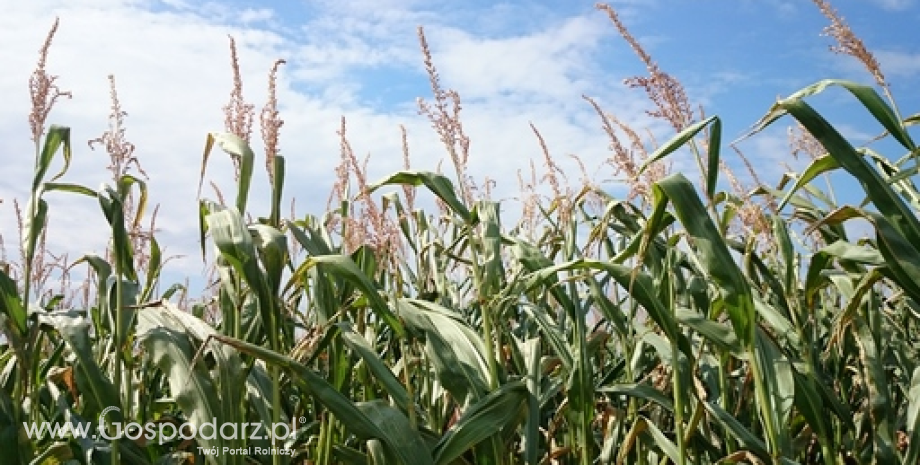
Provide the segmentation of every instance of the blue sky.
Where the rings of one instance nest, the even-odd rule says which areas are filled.
[[[458,90],[464,102],[464,125],[472,140],[471,175],[498,181],[497,197],[509,199],[507,209],[513,210],[518,170],[528,170],[531,159],[542,170],[542,156],[528,124],[532,121],[541,131],[555,157],[576,181],[580,175],[568,154],[578,155],[592,171],[608,156],[607,141],[595,114],[580,95],[594,96],[607,112],[663,141],[671,134],[667,126],[644,115],[649,105],[641,91],[624,88],[622,79],[644,73],[644,68],[594,2],[563,0],[519,2],[391,0],[231,1],[40,0],[19,4],[0,17],[0,96],[0,151],[6,174],[0,182],[0,229],[9,255],[17,238],[11,198],[24,199],[32,161],[27,122],[29,107],[27,84],[39,47],[55,15],[62,20],[47,67],[75,97],[59,104],[50,121],[71,126],[77,152],[70,180],[94,187],[106,180],[106,154],[88,150],[83,142],[104,132],[109,104],[106,76],[114,73],[127,118],[127,136],[149,175],[153,203],[160,203],[161,242],[172,252],[190,257],[173,263],[180,273],[197,274],[195,202],[200,155],[207,132],[223,130],[222,110],[231,88],[227,34],[238,39],[246,98],[260,108],[265,99],[265,75],[277,57],[289,61],[280,74],[281,148],[289,163],[288,194],[297,197],[299,212],[321,213],[339,157],[337,131],[341,116],[347,119],[350,140],[358,156],[369,155],[372,179],[397,170],[402,160],[398,125],[406,125],[415,169],[434,169],[447,158],[425,119],[416,113],[416,97],[430,97],[415,29],[423,24],[444,86]],[[830,38],[819,36],[827,21],[810,1],[622,0],[610,3],[658,64],[684,84],[691,101],[724,118],[726,141],[734,140],[763,115],[775,99],[823,78],[845,78],[871,84],[871,77],[853,59],[829,53]],[[878,57],[904,113],[916,113],[920,99],[920,42],[916,33],[920,7],[915,0],[835,0],[834,5]],[[105,247],[105,222],[93,202],[56,196],[51,201],[51,247],[78,255]],[[801,169],[802,165],[789,158],[784,119],[778,127],[741,144],[765,182],[776,183],[785,163]],[[878,133],[841,90],[813,100],[857,144]],[[228,161],[208,170],[208,177],[225,186],[231,177]],[[695,165],[680,160],[674,165],[696,180]],[[619,183],[602,184],[613,193],[626,193]],[[611,178],[610,168],[599,169],[598,181]]]

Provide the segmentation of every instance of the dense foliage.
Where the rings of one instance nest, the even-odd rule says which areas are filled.
[[[135,235],[146,197],[144,181],[122,169],[114,186],[97,190],[63,182],[71,156],[71,134],[67,127],[52,126],[38,136],[31,199],[23,211],[23,264],[0,270],[0,319],[5,340],[0,357],[0,444],[4,463],[396,463],[413,464],[772,463],[917,463],[920,458],[920,248],[920,193],[912,182],[917,172],[917,147],[907,130],[919,117],[901,117],[888,91],[841,81],[822,81],[776,102],[754,132],[788,115],[821,145],[807,170],[743,196],[719,181],[723,144],[718,116],[678,125],[677,135],[635,165],[631,177],[638,182],[664,158],[683,151],[698,159],[703,181],[697,187],[682,173],[659,176],[628,202],[591,186],[532,202],[518,225],[503,224],[498,202],[474,195],[463,167],[463,138],[456,125],[435,124],[458,168],[455,181],[440,173],[406,170],[371,185],[358,178],[359,193],[326,215],[282,219],[285,158],[273,152],[267,167],[272,175],[270,212],[251,211],[249,197],[256,156],[241,133],[208,134],[203,164],[218,147],[237,163],[236,190],[228,200],[199,200],[201,246],[216,250],[214,298],[180,308],[176,286],[162,291],[164,260],[155,237]],[[110,252],[81,259],[92,270],[93,286],[86,309],[64,305],[65,299],[33,288],[49,208],[44,196],[53,190],[94,198],[111,228]],[[94,424],[104,412],[107,423],[287,423],[298,433],[282,440],[213,437],[184,440],[27,437],[24,423]],[[868,148],[856,148],[806,102],[809,96],[832,89],[848,94],[884,128],[897,162]],[[812,181],[834,170],[842,170],[866,191],[863,205],[836,205]],[[457,117],[446,103],[457,94],[441,90],[431,68],[437,106],[428,108],[435,123]],[[219,453],[251,446],[290,449],[294,456]],[[855,240],[848,235],[848,222],[867,220],[875,237]],[[48,170],[57,159],[67,160],[63,172],[51,177]],[[433,208],[415,207],[427,196]]]

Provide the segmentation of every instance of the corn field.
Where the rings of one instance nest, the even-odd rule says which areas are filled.
[[[877,79],[872,85],[825,79],[775,102],[748,137],[776,124],[795,124],[813,157],[805,170],[743,190],[724,161],[736,155],[722,136],[722,119],[692,111],[680,83],[648,60],[649,76],[630,80],[674,128],[672,139],[653,147],[586,97],[611,140],[611,158],[632,188],[628,199],[617,198],[594,185],[567,186],[548,173],[551,196],[525,191],[524,211],[510,219],[499,203],[473,188],[465,166],[470,143],[459,124],[459,93],[442,88],[421,29],[421,45],[435,101],[421,106],[453,162],[454,174],[407,168],[381,180],[368,180],[350,150],[342,120],[342,163],[329,212],[285,218],[285,157],[274,149],[281,126],[277,110],[263,112],[271,202],[266,212],[251,209],[252,177],[260,163],[246,135],[234,128],[203,135],[202,180],[210,163],[234,163],[234,190],[197,198],[202,257],[210,257],[212,294],[193,300],[182,286],[165,281],[168,265],[150,221],[146,184],[118,129],[100,139],[113,157],[113,183],[97,189],[68,182],[67,169],[80,158],[69,127],[44,124],[50,108],[63,93],[40,64],[30,88],[48,105],[33,112],[34,176],[20,217],[22,261],[0,267],[0,446],[2,463],[69,464],[561,464],[920,464],[920,193],[913,181],[920,166],[910,129],[920,115],[903,117],[882,74],[865,48],[849,47]],[[84,256],[74,264],[87,270],[86,304],[48,289],[49,253],[44,247],[50,195],[80,196],[96,203],[111,232],[106,253]],[[837,92],[875,120],[883,142],[856,148],[807,101],[821,92]],[[262,435],[139,436],[120,426],[132,423],[175,429],[209,424],[253,425]],[[836,171],[864,190],[864,203],[838,205],[820,182]],[[27,425],[97,425],[113,436],[27,434]],[[695,159],[698,173],[669,172],[667,162],[678,155]],[[610,6],[598,5],[633,48],[642,51]],[[871,237],[852,238],[853,222],[871,225]],[[835,26],[846,27],[824,1],[816,1]],[[294,434],[264,434],[281,424]]]

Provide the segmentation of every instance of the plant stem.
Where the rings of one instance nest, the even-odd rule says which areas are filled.
[[[686,460],[687,454],[684,434],[684,388],[681,375],[682,360],[683,358],[676,340],[671,340],[672,359],[674,364],[672,368],[672,392],[674,400],[674,409],[675,433],[677,441],[678,455],[678,465],[686,465]]]
[[[769,400],[761,364],[762,360],[761,355],[756,347],[756,343],[753,341],[747,351],[754,356],[751,357],[751,368],[754,381],[755,394],[767,435],[768,443],[772,460],[775,465],[779,465],[780,461],[778,456],[780,452],[777,431],[775,430],[772,418],[773,413],[771,409],[772,404]],[[752,332],[756,330],[752,328]]]
[[[123,357],[122,328],[124,315],[123,308],[123,287],[122,276],[123,273],[121,257],[117,255],[121,252],[116,249],[115,254],[116,282],[115,323],[113,330],[113,336],[115,343],[116,356],[114,363],[115,374],[114,375],[115,388],[123,405],[128,405],[121,397],[125,395],[122,391],[123,361]],[[120,438],[115,438],[112,443],[111,448],[111,461],[112,465],[117,465],[121,463],[120,456]],[[121,417],[128,418],[129,412],[125,411]]]

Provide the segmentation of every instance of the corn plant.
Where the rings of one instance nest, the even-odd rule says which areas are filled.
[[[65,181],[73,150],[68,127],[43,127],[46,110],[34,118],[35,173],[24,218],[21,269],[0,268],[0,322],[5,339],[0,357],[0,441],[10,463],[528,464],[917,463],[920,458],[920,348],[916,344],[920,310],[920,191],[916,189],[917,147],[909,132],[920,116],[902,117],[879,70],[875,87],[826,79],[779,100],[756,125],[751,137],[789,115],[813,141],[814,159],[803,171],[743,193],[724,166],[722,120],[691,113],[683,88],[653,63],[610,7],[600,6],[648,66],[652,77],[634,79],[676,131],[669,141],[634,161],[617,138],[624,131],[636,147],[638,137],[588,97],[612,143],[614,157],[633,184],[629,198],[619,198],[593,185],[561,186],[541,135],[533,126],[548,163],[549,199],[532,192],[519,223],[509,223],[499,203],[474,187],[466,167],[470,139],[462,131],[458,93],[442,89],[422,30],[420,40],[436,103],[420,107],[445,145],[457,176],[411,168],[407,159],[405,169],[372,183],[352,154],[342,121],[342,162],[330,212],[283,218],[286,159],[278,152],[278,117],[274,101],[275,62],[270,75],[270,101],[263,113],[269,211],[253,212],[250,200],[256,160],[247,129],[254,108],[243,101],[234,47],[234,86],[226,130],[205,137],[201,183],[218,148],[236,167],[233,197],[198,198],[201,255],[213,267],[214,294],[193,306],[178,298],[181,286],[161,287],[166,259],[154,236],[139,242],[136,228],[146,209],[147,188],[142,176],[114,169],[113,185],[94,189]],[[47,291],[36,277],[50,208],[45,195],[77,195],[98,205],[110,233],[109,253],[79,259],[89,270],[90,299],[83,307]],[[853,145],[807,102],[812,95],[842,88],[877,122],[894,154]],[[866,193],[860,205],[839,205],[814,181],[840,168]],[[700,181],[662,169],[664,161],[681,153],[696,158]],[[199,434],[146,437],[121,427],[129,423],[182,430],[193,427]],[[256,425],[261,436],[207,434],[198,428],[208,425]],[[870,224],[874,237],[853,240],[847,225],[856,220]],[[43,423],[72,428],[69,434],[33,433],[28,426]],[[846,27],[824,1],[815,1],[839,30]],[[102,420],[104,436],[76,433]],[[59,175],[47,176],[56,159],[64,163]],[[264,434],[280,425],[297,434]]]

